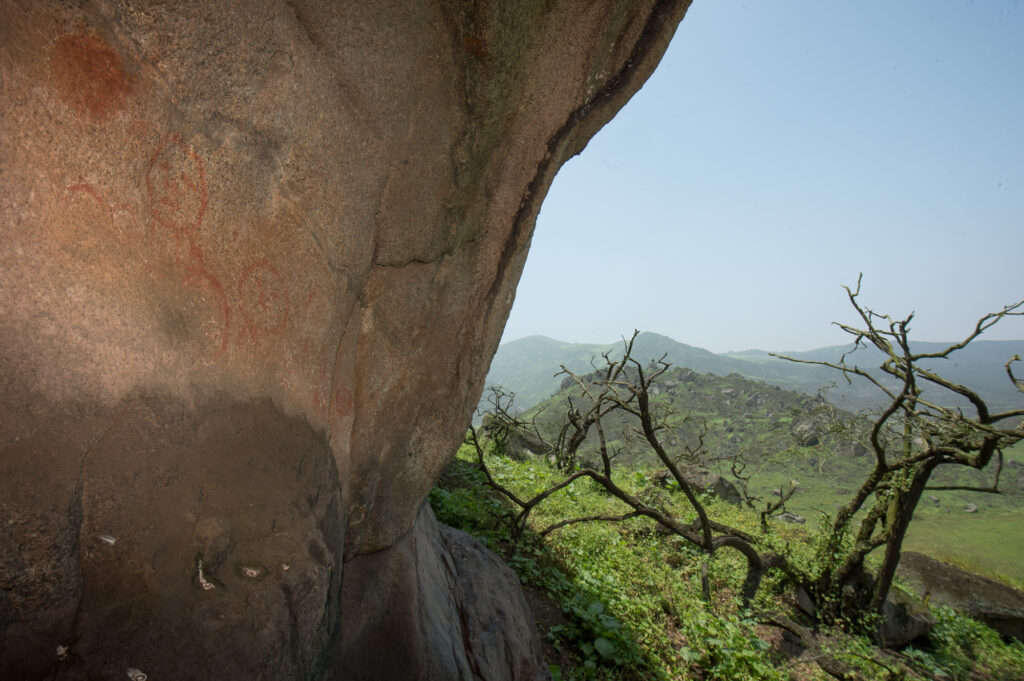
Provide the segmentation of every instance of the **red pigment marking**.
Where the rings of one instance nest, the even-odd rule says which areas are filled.
[[[134,119],[129,123],[128,132],[132,137],[141,137],[147,133],[149,126],[146,121],[139,119]]]
[[[101,194],[91,185],[86,183],[78,183],[67,186],[65,190],[66,194],[70,196],[71,194],[80,192],[86,194],[97,202],[111,218],[113,215],[113,211],[103,198]]]
[[[330,405],[328,390],[329,384],[326,367],[322,366],[314,366],[310,365],[307,368],[310,384],[314,386],[310,394],[312,404],[317,413],[327,416]],[[303,341],[301,351],[301,356],[305,358],[311,358],[316,354],[313,350],[309,339]]]
[[[264,258],[246,267],[239,281],[238,288],[240,303],[240,310],[252,339],[281,332],[286,325],[290,312],[289,291],[280,273]]]
[[[214,292],[220,304],[222,317],[222,324],[221,343],[217,355],[218,359],[227,349],[229,340],[230,320],[230,308],[225,290],[219,280],[205,267],[200,258],[196,258],[195,264],[185,265],[184,270],[187,276],[183,282],[187,285],[208,285]]]
[[[208,198],[204,167],[201,159],[195,151],[184,143],[180,135],[175,133],[166,136],[161,139],[148,166],[145,178],[151,213],[159,224],[181,235],[192,235],[201,225],[207,206]]]
[[[88,183],[76,183],[66,187],[65,192],[69,196],[75,193],[83,193],[87,195],[97,202],[112,221],[114,220],[115,216],[122,213],[126,213],[133,217],[136,217],[136,213],[133,207],[126,203],[122,203],[111,206],[106,201],[98,190]]]
[[[321,414],[327,414],[328,406],[326,393],[322,388],[318,387],[313,390],[312,395],[312,401],[314,409]]]
[[[464,38],[464,46],[466,51],[478,59],[482,59],[486,57],[487,51],[485,44],[479,37],[471,35]]]
[[[352,390],[344,384],[340,384],[333,390],[334,410],[336,415],[340,418],[344,418],[352,413],[354,398]]]
[[[96,37],[88,33],[64,34],[57,39],[50,50],[49,63],[52,81],[65,101],[77,112],[98,121],[103,121],[113,112],[121,109],[127,96],[132,92],[131,80],[123,73],[120,56]]]

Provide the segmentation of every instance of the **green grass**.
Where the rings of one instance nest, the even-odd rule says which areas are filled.
[[[1004,470],[1001,488],[1005,491],[999,495],[961,491],[926,491],[908,531],[903,549],[918,552],[1024,590],[1024,492],[1014,488],[1014,471],[1007,466]],[[787,505],[787,510],[805,517],[808,526],[815,527],[824,514],[833,515],[837,505],[846,502],[864,478],[870,464],[867,458],[848,459],[826,458],[828,454],[814,448],[795,448],[787,454],[765,462],[755,469],[751,490],[767,498],[773,489],[785,488],[790,479],[797,478],[800,484],[798,491]],[[993,470],[977,471],[960,467],[936,475],[937,484],[991,486]],[[1004,451],[1005,465],[1015,461],[1024,463],[1024,440]],[[814,456],[825,462],[820,471],[806,462]],[[966,513],[965,508],[971,502],[979,507],[978,513]]]
[[[1019,589],[1024,589],[1024,511],[1011,513],[985,513],[967,514],[958,509],[947,514],[935,509],[928,508],[919,510],[910,526],[903,549],[923,553],[942,561],[956,565],[974,573],[997,580]]]
[[[590,480],[581,479],[536,508],[531,517],[529,530],[515,546],[503,520],[510,512],[509,504],[486,487],[469,448],[463,448],[430,499],[440,520],[476,535],[506,558],[525,584],[547,594],[564,613],[564,622],[546,623],[542,629],[556,680],[731,679],[812,681],[830,678],[814,664],[786,660],[764,640],[770,631],[758,623],[756,612],[787,609],[787,590],[779,586],[779,576],[769,576],[751,611],[742,608],[736,597],[744,575],[744,563],[733,551],[721,550],[711,564],[712,602],[700,599],[700,556],[684,541],[657,533],[650,522],[639,518],[621,523],[586,523],[563,528],[541,539],[534,532],[564,518],[595,513],[622,513],[624,508]],[[885,656],[861,638],[831,631],[830,650],[865,679],[1003,679],[1024,678],[1024,646],[1003,644],[991,631],[953,613],[946,613],[929,646],[901,657]],[[536,494],[560,476],[540,460],[521,462],[492,455],[487,459],[493,475],[521,496]],[[810,531],[817,524],[809,519],[808,526],[776,526],[774,543],[802,565],[813,561]],[[618,474],[619,484],[633,493],[655,494],[675,516],[685,519],[693,515],[681,495],[649,489],[642,470]],[[708,498],[708,510],[718,520],[757,532],[756,515]],[[975,677],[962,676],[962,669],[973,669]],[[891,676],[886,667],[904,676]]]

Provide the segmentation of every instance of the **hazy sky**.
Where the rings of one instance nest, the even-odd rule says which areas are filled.
[[[560,171],[542,209],[525,270],[503,341],[540,333],[564,341],[610,342],[638,327],[717,352],[742,349],[799,350],[847,342],[830,321],[851,319],[842,287],[864,273],[863,301],[875,310],[901,316],[917,311],[914,337],[923,340],[960,339],[981,315],[1024,297],[1024,3],[1001,0],[864,1],[860,2],[695,0],[657,71],[623,111]],[[1024,338],[1024,319],[1015,319],[985,334],[988,339]]]

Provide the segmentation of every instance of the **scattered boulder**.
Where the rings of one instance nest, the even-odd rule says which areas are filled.
[[[782,512],[772,517],[783,522],[794,524],[805,524],[806,522],[805,518],[797,514],[790,512]]]
[[[963,509],[965,513],[976,513],[979,511],[979,507],[973,502],[966,503]]]
[[[890,594],[883,606],[881,623],[879,627],[879,637],[884,647],[897,650],[904,648],[915,640],[927,634],[935,624],[935,619],[927,605],[895,587],[890,590]]]
[[[821,434],[817,422],[810,420],[802,420],[793,422],[790,431],[792,436],[798,445],[806,447],[817,446],[820,442],[820,438]]]
[[[681,470],[684,480],[695,490],[702,493],[712,494],[732,505],[741,505],[742,497],[735,485],[719,474],[695,467],[688,467]],[[670,471],[664,469],[655,472],[652,477],[656,484],[664,488],[668,489],[673,487],[674,479]]]
[[[845,456],[850,456],[858,458],[865,456],[869,451],[859,442],[849,440],[841,442],[837,445],[835,450],[837,454]]]
[[[949,606],[987,624],[1005,636],[1013,637],[1024,642],[1024,592],[916,552],[904,551],[898,569],[898,576],[931,604]]]
[[[490,414],[486,414],[483,419],[479,432],[481,437],[487,439],[504,438],[504,454],[520,462],[529,456],[547,456],[551,454],[552,448],[537,434],[529,431],[515,428],[509,428],[500,433],[495,426],[495,418]]]
[[[816,614],[816,607],[814,602],[807,591],[803,586],[797,585],[794,590],[793,595],[797,607],[806,615],[813,618]]]
[[[529,456],[546,456],[553,450],[544,440],[534,433],[526,431],[513,431],[508,434],[508,439],[506,443],[506,451],[509,456],[516,459],[521,460]]]
[[[446,679],[485,679],[489,681],[540,681],[548,677],[543,665],[538,665],[542,647],[519,578],[494,554],[469,535],[438,523],[429,505],[424,505],[411,532],[386,550],[366,556],[347,566],[341,597],[343,606],[367,614],[356,625],[343,630],[341,643],[343,664],[341,678],[353,681],[376,681],[385,669],[391,679],[405,678],[423,681]]]
[[[1024,490],[1024,463],[1017,461],[1010,461],[1005,464],[1007,474],[1006,479],[1009,484],[1019,490]]]

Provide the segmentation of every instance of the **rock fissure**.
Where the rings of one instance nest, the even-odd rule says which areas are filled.
[[[413,265],[435,265],[444,258],[450,256],[450,252],[444,252],[433,258],[428,259],[418,258],[411,258],[406,260],[390,262],[375,261],[373,266],[388,269],[399,269]]]

